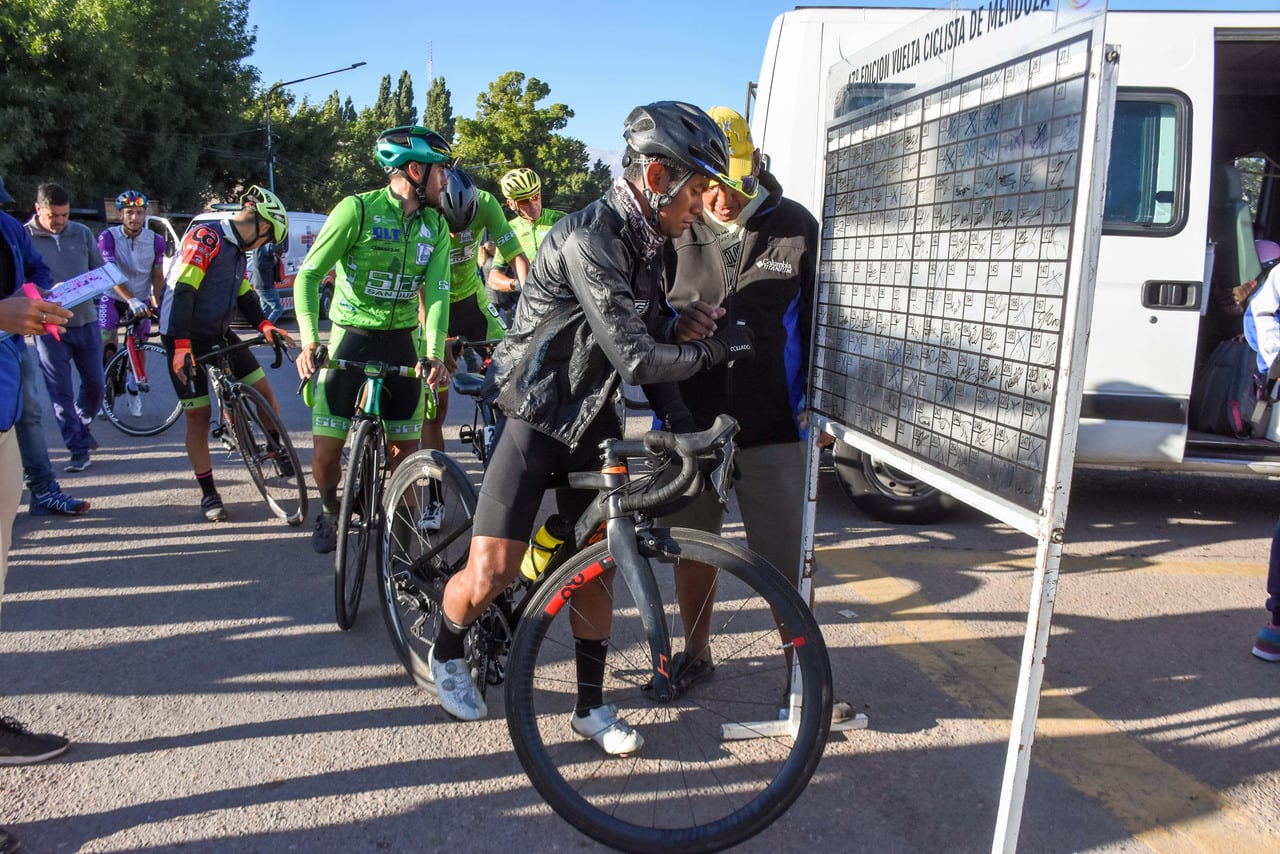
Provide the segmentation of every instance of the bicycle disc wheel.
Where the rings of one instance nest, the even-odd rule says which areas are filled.
[[[109,421],[124,433],[135,436],[150,436],[159,434],[174,424],[181,414],[180,403],[169,376],[168,359],[162,346],[144,342],[138,348],[144,376],[136,377],[127,347],[121,347],[108,363],[104,372],[105,392],[102,408]]]
[[[386,492],[385,507],[384,544],[380,574],[381,602],[387,628],[406,672],[420,685],[430,688],[428,656],[439,623],[441,595],[449,577],[465,565],[471,538],[471,522],[476,504],[476,491],[458,464],[444,452],[425,448],[408,456],[392,475]]]
[[[364,583],[365,571],[371,548],[377,551],[381,546],[379,506],[383,448],[380,431],[374,421],[361,419],[353,432],[337,522],[337,544],[335,562],[335,605],[337,624],[344,630],[350,630],[355,623]]]
[[[602,543],[588,548],[546,579],[535,592],[516,628],[505,691],[508,726],[519,760],[536,788],[556,812],[588,836],[613,847],[634,851],[711,851],[745,841],[779,817],[801,793],[818,765],[830,726],[832,700],[830,667],[820,630],[802,599],[776,569],[759,557],[709,534],[680,528],[651,530],[641,543],[662,595],[662,618],[679,647],[682,628],[674,590],[674,554],[717,568],[711,635],[713,672],[668,702],[660,702],[645,691],[653,670],[640,608]],[[577,692],[571,614],[590,620],[575,603],[592,587],[606,591],[613,604],[603,697],[646,741],[631,755],[609,757],[570,728]],[[801,674],[802,702],[797,721],[785,720],[792,656]]]
[[[241,455],[255,485],[273,512],[291,526],[300,525],[305,518],[308,506],[307,489],[303,470],[287,430],[274,409],[262,394],[250,386],[241,384],[235,406],[234,426]]]

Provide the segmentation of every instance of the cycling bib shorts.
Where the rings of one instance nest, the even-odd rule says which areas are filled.
[[[416,329],[376,330],[343,327],[335,324],[332,328],[328,348],[331,357],[359,361],[376,361],[403,366],[414,365],[418,359]],[[316,389],[312,416],[313,434],[343,440],[349,432],[357,398],[365,381],[364,376],[355,370],[321,370]],[[384,380],[380,413],[386,427],[387,439],[393,442],[416,441],[421,437],[424,414],[424,393],[422,381],[414,377],[389,377]]]

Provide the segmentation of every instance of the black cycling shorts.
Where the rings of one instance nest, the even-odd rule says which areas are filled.
[[[169,377],[184,410],[210,407],[208,373],[202,366],[195,370],[191,385],[173,373],[174,337],[161,334],[161,342],[166,352]],[[242,383],[253,384],[265,375],[256,358],[248,347],[231,353],[227,358],[233,377]],[[240,342],[239,338],[228,329],[220,338],[190,338],[192,357],[206,356],[215,346],[227,346]]]
[[[594,497],[594,492],[570,489],[566,486],[568,473],[578,471],[598,471],[601,465],[600,443],[605,439],[621,437],[621,430],[613,408],[609,405],[594,420],[574,452],[560,440],[538,431],[525,421],[510,417],[504,419],[483,479],[474,519],[473,535],[525,541],[531,537],[546,489],[556,488],[557,512],[574,521]]]
[[[449,337],[463,337],[469,341],[482,341],[488,338],[489,324],[484,312],[481,308],[476,296],[472,295],[451,303],[448,331]],[[484,292],[480,291],[482,297]]]
[[[403,366],[413,366],[417,361],[415,329],[375,330],[353,328],[334,325],[330,334],[330,357],[356,361],[374,361]],[[324,369],[320,375],[313,411],[313,428],[318,435],[331,435],[319,426],[334,427],[338,439],[346,434],[355,411],[355,402],[366,379],[361,371]],[[387,377],[383,382],[380,415],[388,426],[388,435],[394,441],[400,441],[398,425],[417,423],[417,431],[420,436],[423,387],[418,377]]]

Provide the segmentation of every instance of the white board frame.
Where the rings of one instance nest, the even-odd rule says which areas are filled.
[[[1008,852],[1016,849],[1057,586],[1083,384],[1089,322],[1099,247],[1118,51],[1105,44],[1105,3],[1068,4],[1065,0],[1039,0],[1040,11],[1018,20],[997,20],[1008,38],[986,41],[978,51],[950,43],[945,55],[934,54],[933,68],[920,61],[920,41],[951,22],[977,27],[980,37],[982,9],[962,10],[960,2],[926,17],[833,68],[831,77],[859,75],[899,86],[899,94],[851,113],[866,116],[920,97],[918,93],[1009,68],[1026,57],[1053,46],[1086,46],[1083,75],[1087,87],[1082,109],[1067,280],[1064,285],[1058,362],[1053,384],[1052,409],[1044,461],[1043,488],[1036,506],[985,488],[972,477],[960,475],[819,411],[812,413],[812,425],[1036,538],[1038,545],[1023,650],[992,850]],[[808,471],[800,590],[807,598],[812,578],[818,451],[811,439]],[[821,163],[840,148],[831,145],[832,130],[852,124],[829,107],[817,155]],[[810,377],[811,390],[820,385],[825,368],[821,363],[819,301],[816,297]],[[828,168],[819,173],[818,197],[824,200],[822,227],[824,255],[830,244],[829,227],[835,214],[828,204]],[[822,410],[821,391],[811,391],[815,406]],[[835,93],[828,84],[828,104],[834,108]]]

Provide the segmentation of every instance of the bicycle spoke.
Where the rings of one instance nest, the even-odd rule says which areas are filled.
[[[629,587],[615,571],[611,584],[603,545],[589,550],[552,574],[521,621],[513,647],[507,689],[508,722],[520,759],[541,793],[561,815],[593,838],[624,849],[711,850],[743,840],[777,817],[798,796],[817,764],[830,716],[830,674],[821,637],[802,601],[769,566],[745,552],[723,549],[711,535],[682,531],[672,535],[681,554],[719,568],[709,644],[714,671],[662,703],[645,690],[653,675],[648,635]],[[600,625],[577,601],[608,591],[612,619],[604,685],[604,701],[643,736],[644,744],[631,755],[609,757],[569,727],[578,694],[572,625]],[[765,722],[775,729],[788,694],[792,655],[800,657],[805,701],[793,734],[725,741],[723,726]],[[664,607],[660,617],[671,630],[677,650],[684,629],[676,606],[674,562],[649,559]],[[606,572],[583,584],[583,570],[603,558]],[[670,660],[668,675],[678,683],[680,675]],[[798,646],[783,642],[794,634],[804,639]]]
[[[261,394],[251,387],[240,385],[236,393],[239,399],[232,406],[235,413],[233,428],[241,457],[256,486],[274,513],[291,525],[300,525],[305,518],[307,507],[305,475],[287,432],[275,411]]]
[[[122,346],[112,358],[104,372],[106,387],[103,410],[112,424],[128,435],[149,436],[162,432],[176,422],[181,412],[179,400],[169,377],[168,360],[162,347],[155,344],[144,343],[138,347],[139,360],[142,367],[141,377],[136,374],[127,346]]]
[[[471,520],[475,504],[475,491],[452,459],[439,452],[424,449],[407,457],[388,482],[385,503],[384,543],[381,572],[381,602],[388,631],[408,674],[421,685],[430,687],[427,657],[438,626],[440,598],[448,577],[465,565],[470,543]],[[471,643],[472,657],[477,658],[489,647]]]

